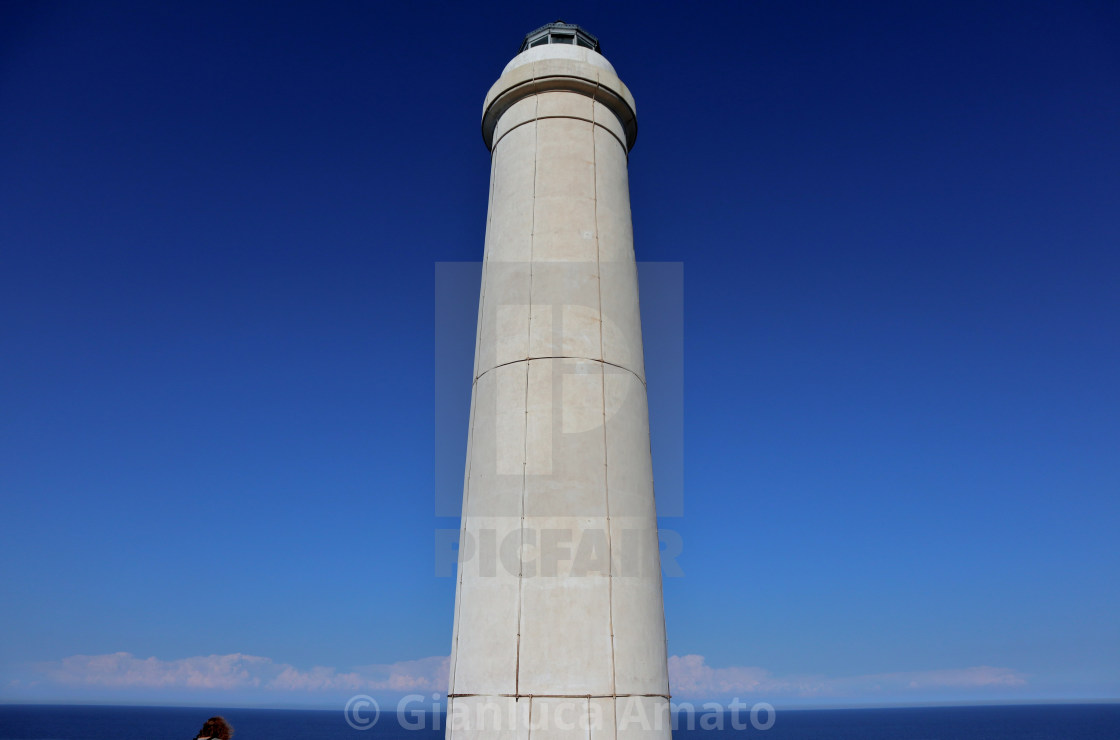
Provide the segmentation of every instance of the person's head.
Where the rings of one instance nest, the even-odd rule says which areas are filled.
[[[215,716],[207,720],[198,734],[196,738],[213,738],[217,740],[230,740],[233,734],[233,729],[223,717],[219,716]]]

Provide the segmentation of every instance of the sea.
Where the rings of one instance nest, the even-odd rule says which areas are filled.
[[[674,740],[715,740],[733,737],[751,737],[767,740],[1120,740],[1120,704],[1056,704],[1044,705],[830,709],[777,709],[772,718],[759,714],[755,727],[746,712],[736,715],[697,714],[690,729],[688,716],[680,715],[673,733]],[[443,715],[413,716],[404,727],[395,715],[384,715],[366,729],[354,729],[341,710],[240,709],[161,707],[0,705],[0,740],[190,740],[208,717],[220,713],[233,725],[235,740],[357,740],[433,740],[443,737]]]

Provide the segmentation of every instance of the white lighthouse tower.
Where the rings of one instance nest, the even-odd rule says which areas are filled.
[[[448,739],[505,738],[512,740],[670,738],[667,659],[637,281],[626,166],[637,132],[634,100],[600,50],[598,40],[579,26],[556,22],[530,33],[484,99],[482,131],[492,162],[462,517],[461,547],[450,670]]]

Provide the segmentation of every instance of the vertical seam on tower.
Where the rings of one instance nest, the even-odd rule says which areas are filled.
[[[608,622],[611,652],[610,657],[610,682],[612,695],[617,694],[615,645],[613,626],[613,550],[609,498],[609,481],[608,468],[609,462],[606,407],[606,391],[605,354],[603,336],[602,269],[600,251],[600,234],[598,218],[598,194],[597,145],[595,133],[596,109],[597,96],[592,94],[592,123],[590,127],[593,162],[593,207],[595,232],[598,297],[599,303],[601,392],[604,463],[603,467],[606,532],[608,563]]]
[[[487,282],[487,269],[489,261],[489,245],[485,243],[489,241],[493,222],[493,205],[496,175],[496,147],[491,151],[492,159],[490,185],[490,190],[488,198],[488,208],[484,245],[482,280],[482,286],[480,298],[480,320],[485,321],[485,301]],[[472,384],[484,373],[478,373],[479,351],[481,344],[482,327],[479,327],[476,336],[475,366],[472,372],[473,377]]]
[[[473,440],[475,429],[475,421],[477,381],[481,376],[477,375],[482,326],[476,331],[476,342],[474,366],[472,373],[472,399],[469,422],[468,450],[460,530],[460,548],[466,529],[471,476],[473,465]],[[493,198],[497,173],[495,148],[492,152],[490,187],[488,198],[487,224],[484,239],[484,250],[479,312],[480,322],[485,320],[485,301],[487,281],[487,266],[489,259],[489,238],[491,234],[493,211]],[[456,610],[454,617],[455,631],[453,638],[452,654],[455,658],[452,674],[449,678],[449,693],[454,690],[459,666],[458,651],[460,620],[463,595],[462,591],[463,571],[466,566],[457,555],[457,587]]]
[[[669,651],[668,646],[667,620],[664,608],[664,598],[663,577],[661,564],[659,530],[656,509],[656,489],[652,467],[652,435],[650,431],[648,395],[648,379],[639,378],[645,388],[647,397],[646,412],[647,447],[649,451],[650,461],[650,492],[653,506],[654,540],[653,544],[657,562],[656,567],[656,573],[659,595],[659,600],[662,605],[661,612],[666,670],[665,697],[670,698],[671,694],[667,664]],[[638,280],[638,272],[636,256],[632,245],[635,290],[640,308],[640,286]],[[639,336],[642,341],[643,373],[644,375],[644,338],[641,333],[641,324],[639,318]],[[628,163],[629,151],[624,150]],[[629,218],[632,225],[632,208]]]
[[[664,604],[663,581],[660,557],[659,526],[657,522],[655,488],[652,470],[652,435],[647,431],[650,454],[651,466],[650,474],[651,478],[651,493],[653,497],[654,515],[654,548],[657,555],[657,567],[656,571],[660,598],[662,605]],[[668,636],[665,611],[663,605],[661,611],[663,629],[665,657],[666,663],[666,676],[665,693],[667,697],[671,696],[667,666],[668,654]],[[647,430],[649,427],[648,396],[647,392]]]
[[[531,213],[529,269],[529,284],[527,334],[525,369],[526,379],[525,384],[523,434],[523,458],[521,504],[519,527],[520,544],[518,554],[519,564],[518,583],[517,632],[515,666],[515,694],[520,694],[520,647],[522,628],[522,596],[524,561],[525,506],[527,491],[527,463],[529,408],[528,404],[531,363],[530,356],[532,314],[533,304],[533,251],[535,236],[535,224],[537,161],[539,153],[539,127],[537,120],[539,109],[539,95],[534,95],[533,131],[534,139],[533,179],[530,209]],[[532,704],[530,699],[530,718]]]

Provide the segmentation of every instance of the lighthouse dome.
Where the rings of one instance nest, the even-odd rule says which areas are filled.
[[[602,54],[598,38],[580,26],[559,21],[547,24],[525,35],[518,53],[504,68],[503,74],[523,65],[545,59],[569,59],[586,63],[598,68],[617,74],[612,66]]]

